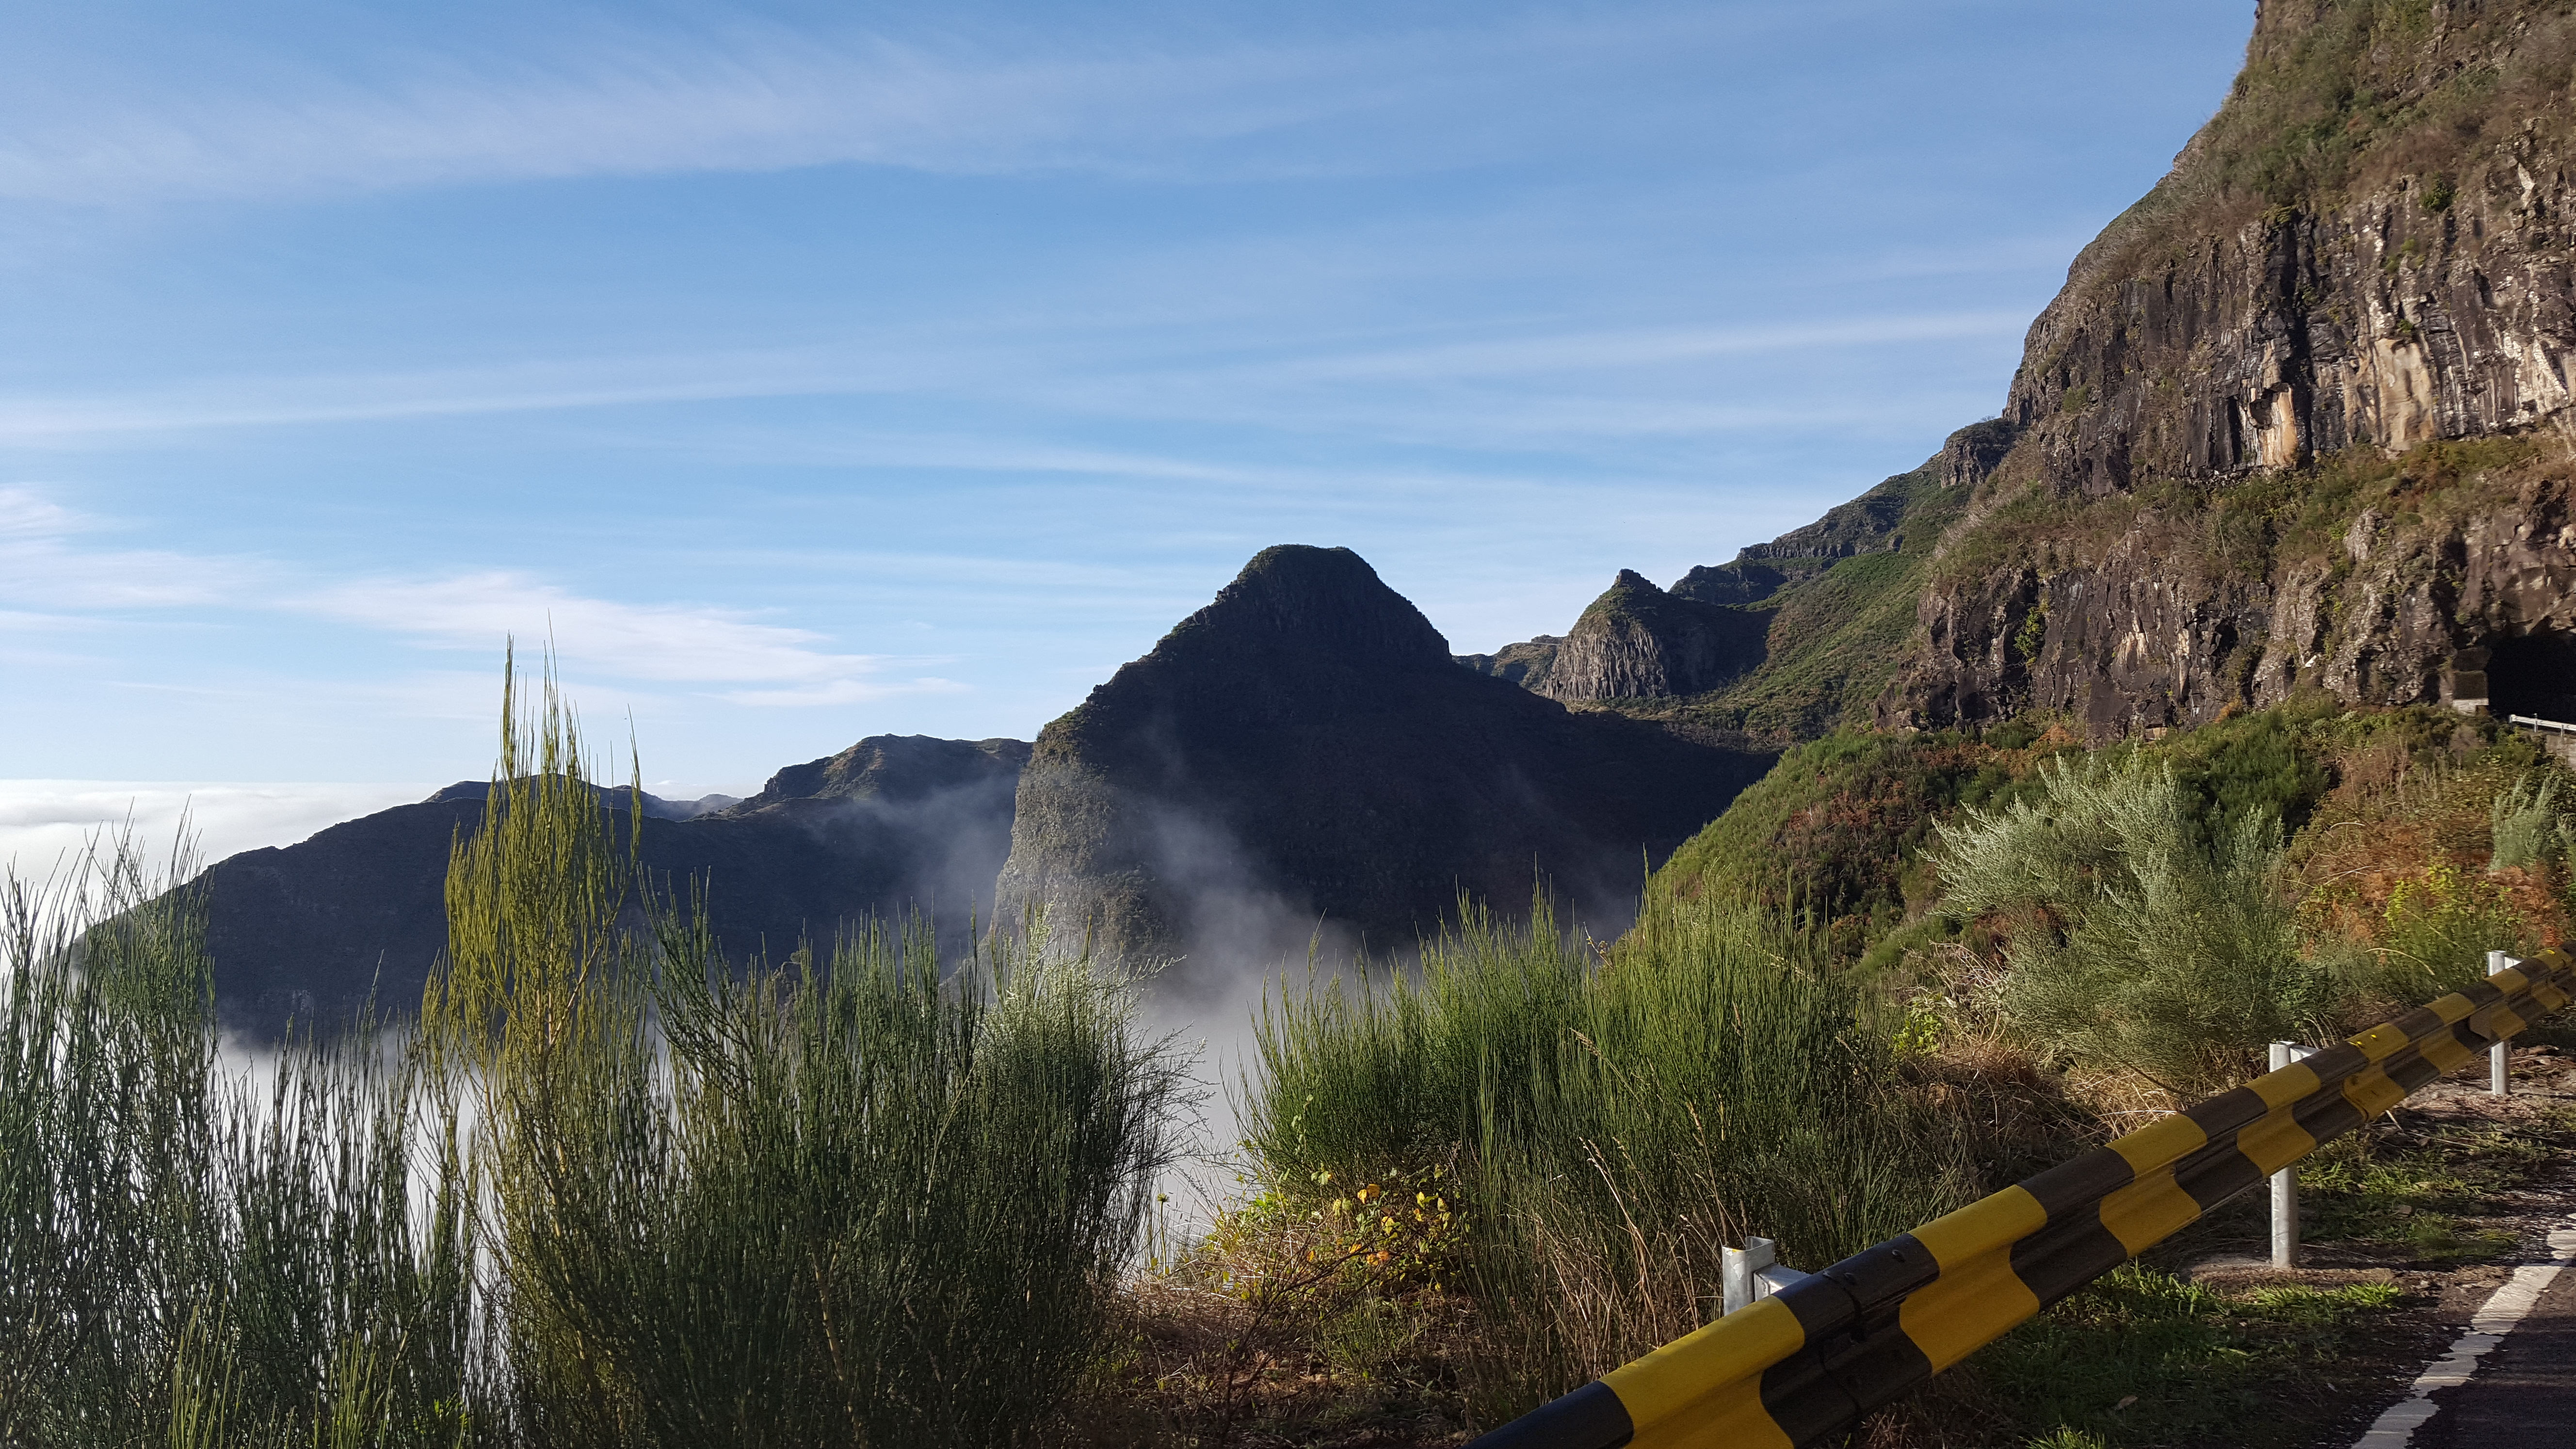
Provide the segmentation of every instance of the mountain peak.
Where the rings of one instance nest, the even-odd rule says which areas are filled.
[[[1359,660],[1432,669],[1453,667],[1447,641],[1413,604],[1385,584],[1367,562],[1348,548],[1279,544],[1259,552],[1209,604],[1175,627],[1165,644],[1186,646],[1206,639],[1232,647],[1258,645],[1317,648]]]

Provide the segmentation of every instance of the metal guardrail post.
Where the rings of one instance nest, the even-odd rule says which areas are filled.
[[[1755,1237],[1748,1239],[1746,1248],[1724,1248],[1723,1253],[1723,1290],[1722,1313],[1732,1314],[1750,1305],[1756,1297],[1755,1271],[1775,1261],[1776,1246],[1773,1240]]]
[[[1727,1248],[1723,1250],[1723,1313],[1734,1313],[1810,1276],[1799,1271],[1778,1265],[1776,1240],[1748,1236],[1745,1249]]]
[[[2508,1071],[2510,1047],[2508,1042],[2499,1039],[2490,1049],[2490,1095],[2505,1096],[2509,1091]],[[2499,950],[2492,950],[2487,953],[2487,975],[2491,977],[2520,964],[2518,960]]]
[[[2270,1175],[2271,1231],[2272,1264],[2277,1269],[2296,1268],[2299,1255],[2300,1218],[2296,1168],[2294,1163]],[[2316,1055],[2319,1049],[2283,1041],[2276,1041],[2269,1044],[2268,1070],[2277,1072],[2300,1060]]]

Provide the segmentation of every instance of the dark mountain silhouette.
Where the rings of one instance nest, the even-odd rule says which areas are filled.
[[[660,888],[686,896],[689,880],[703,882],[712,925],[728,954],[782,957],[807,940],[826,946],[844,922],[920,909],[936,912],[950,935],[962,932],[971,909],[985,905],[1008,846],[1014,786],[1030,747],[1012,739],[970,742],[884,736],[863,740],[841,755],[781,770],[756,797],[703,813],[646,796],[640,855]],[[230,1027],[263,1037],[292,1019],[327,1027],[352,1017],[371,993],[389,1013],[412,1009],[445,938],[444,888],[451,841],[480,827],[488,783],[466,781],[429,799],[333,826],[294,846],[241,852],[202,874],[220,1014]],[[628,809],[626,791],[602,792],[612,808]]]
[[[1508,911],[1527,904],[1535,875],[1546,878],[1604,931],[1623,927],[1646,867],[1704,824],[1771,763],[1772,755],[1600,711],[1576,711],[1458,662],[1434,626],[1349,549],[1284,546],[1264,550],[1211,602],[1042,732],[1020,786],[1011,853],[996,892],[1003,912],[1043,903],[1059,922],[1086,921],[1108,947],[1148,955],[1266,954],[1299,943],[1318,925],[1362,934],[1373,947],[1403,949],[1454,909],[1461,889]]]

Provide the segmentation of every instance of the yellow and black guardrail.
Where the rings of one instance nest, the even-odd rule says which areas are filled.
[[[1809,1444],[1844,1428],[2331,1139],[2363,1124],[2450,1070],[2576,998],[2576,960],[2554,949],[2314,1055],[2180,1112],[1787,1286],[1474,1441],[1470,1449],[1781,1449]]]

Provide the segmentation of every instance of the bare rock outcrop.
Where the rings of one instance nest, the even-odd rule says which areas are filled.
[[[1888,724],[1951,724],[2033,708],[2078,716],[2096,737],[2211,718],[2232,705],[2261,706],[2311,686],[2356,703],[2464,701],[2527,713],[2576,709],[2576,534],[2568,530],[2576,303],[2576,128],[2563,80],[2576,53],[2576,21],[2550,4],[2504,3],[2372,8],[2266,0],[2234,95],[2155,190],[2078,256],[2063,292],[2034,323],[2002,417],[2020,436],[1945,541],[1921,604],[1918,654],[1878,712]]]
[[[1454,655],[1458,663],[1474,672],[1500,678],[1535,692],[1544,692],[1564,639],[1553,635],[1539,635],[1529,640],[1508,644],[1491,654]]]
[[[1632,570],[1621,570],[1611,587],[1588,607],[1557,649],[1549,674],[1536,691],[1564,702],[1684,696],[1720,688],[1760,664],[1765,654],[1770,615],[1712,605],[1664,591]]]

